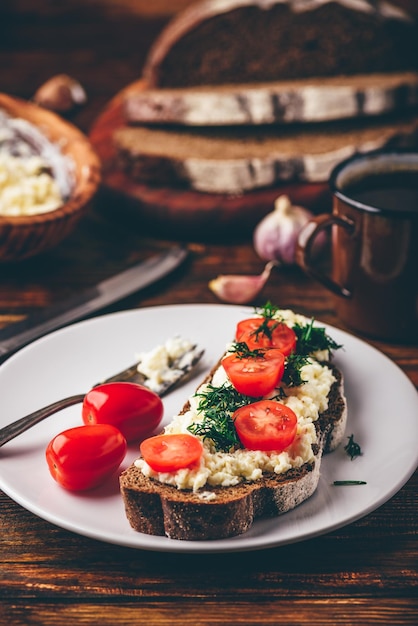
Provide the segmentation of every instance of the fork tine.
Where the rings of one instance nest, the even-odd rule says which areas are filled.
[[[104,384],[114,382],[131,382],[139,384],[146,384],[146,377],[142,373],[137,370],[138,364],[137,362],[129,367],[110,377],[102,381],[95,384],[94,387]]]

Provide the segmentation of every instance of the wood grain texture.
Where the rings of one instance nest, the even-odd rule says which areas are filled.
[[[366,601],[342,600],[330,601],[326,599],[313,603],[295,600],[277,603],[270,601],[256,601],[252,604],[236,602],[232,605],[218,600],[202,601],[198,599],[186,604],[173,601],[163,605],[157,602],[140,602],[121,607],[104,604],[90,605],[74,604],[70,606],[57,604],[52,609],[47,606],[29,603],[24,610],[17,607],[1,607],[0,618],[4,618],[9,626],[33,625],[50,626],[60,623],[76,623],[88,626],[97,624],[97,615],[107,609],[100,622],[103,626],[129,626],[133,623],[154,626],[170,625],[175,626],[214,626],[254,624],[297,626],[345,626],[349,624],[390,624],[394,626],[407,625],[416,626],[416,602],[402,599],[386,599],[371,609]],[[42,614],[42,623],[38,620]]]

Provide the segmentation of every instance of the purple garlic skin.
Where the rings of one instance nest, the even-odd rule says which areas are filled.
[[[268,261],[273,260],[281,264],[291,265],[295,263],[295,254],[298,235],[304,225],[312,218],[313,214],[307,209],[300,206],[292,205],[290,199],[285,195],[281,195],[276,199],[274,210],[263,218],[256,227],[253,234],[253,243],[256,253],[263,259]]]
[[[269,278],[272,268],[277,264],[273,261],[267,263],[261,274],[257,275],[220,275],[209,282],[209,289],[221,300],[228,303],[239,304],[246,304],[251,302],[261,291]]]

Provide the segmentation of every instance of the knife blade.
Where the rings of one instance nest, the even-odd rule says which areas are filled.
[[[148,286],[162,278],[178,267],[184,261],[188,254],[186,249],[179,246],[149,258],[101,282],[95,286],[83,290],[78,294],[45,309],[30,315],[22,321],[13,323],[0,330],[0,359],[3,360],[22,347],[48,333],[85,317],[127,296]]]

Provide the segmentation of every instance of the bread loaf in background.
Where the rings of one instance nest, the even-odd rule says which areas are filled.
[[[190,126],[236,125],[311,122],[386,114],[393,111],[402,112],[418,105],[418,73],[410,72],[394,73],[287,80],[265,83],[254,83],[192,87],[186,88],[139,89],[131,92],[124,98],[124,113],[128,123],[157,124],[176,124]]]
[[[161,185],[181,185],[207,193],[240,194],[250,190],[272,186],[284,181],[317,182],[327,181],[332,168],[340,161],[357,151],[375,149],[388,145],[403,147],[413,147],[418,145],[418,115],[401,121],[373,119],[367,121],[350,120],[318,124],[213,128],[150,128],[143,126],[122,128],[115,132],[114,138],[120,167],[135,181]]]
[[[190,188],[199,192],[236,195],[289,182],[326,183],[334,165],[353,154],[386,146],[418,148],[418,46],[417,25],[412,17],[393,3],[382,0],[204,0],[193,4],[173,18],[154,43],[146,59],[140,88],[126,91],[123,107],[126,124],[113,135],[118,166],[135,182],[159,186]]]
[[[149,53],[143,69],[143,76],[150,87],[181,87],[200,85],[263,82],[320,76],[352,75],[362,73],[391,72],[418,69],[418,47],[414,20],[394,3],[383,0],[204,0],[192,4],[173,18],[156,40]]]

